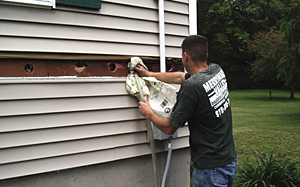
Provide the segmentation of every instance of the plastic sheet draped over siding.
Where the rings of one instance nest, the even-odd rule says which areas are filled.
[[[0,179],[3,179],[83,166],[150,154],[150,147],[147,141],[147,131],[145,120],[139,113],[137,100],[125,91],[125,78],[84,78],[80,79],[53,80],[0,80],[0,175]],[[173,140],[173,149],[188,147],[188,128],[179,129],[179,137]],[[167,141],[160,141],[156,143],[157,151],[167,151]]]
[[[159,40],[158,7],[158,1],[148,0],[129,0],[131,1],[101,0],[102,8],[99,10],[94,10],[58,5],[56,9],[44,9],[38,8],[7,5],[0,4],[0,41],[0,51],[13,52],[32,52],[55,53],[97,54],[110,55],[126,55],[149,56],[159,57]],[[189,23],[188,0],[166,1],[165,2],[165,24],[166,46],[166,57],[171,57],[180,58],[181,52],[180,46],[182,41],[189,33]]]

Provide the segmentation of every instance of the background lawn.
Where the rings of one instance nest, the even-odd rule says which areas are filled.
[[[273,157],[288,157],[300,162],[300,92],[295,92],[295,100],[289,100],[290,92],[286,90],[271,90],[271,98],[270,100],[269,90],[233,90],[229,92],[233,118],[233,135],[235,140],[235,144],[238,151],[238,164],[241,165],[245,162],[250,155],[266,154],[273,151],[274,153]],[[191,163],[191,175],[192,177],[193,163]],[[192,185],[192,179],[191,181],[191,187]]]
[[[290,100],[289,98],[290,92],[281,90],[271,90],[271,98],[270,100],[269,90],[234,90],[230,92],[230,96],[233,119],[233,132],[236,146],[239,155],[238,160],[239,164],[247,160],[248,156],[255,153],[268,153],[268,151],[274,151],[274,157],[290,157],[300,162],[300,92],[295,92],[295,100]]]

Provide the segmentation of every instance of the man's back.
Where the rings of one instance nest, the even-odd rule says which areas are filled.
[[[192,161],[198,169],[207,169],[224,166],[231,162],[236,157],[236,152],[232,135],[232,125],[231,110],[225,74],[218,64],[210,64],[208,69],[199,72],[191,77],[187,74],[187,80],[183,82],[177,98],[177,103],[174,108],[170,119],[171,125],[180,126],[184,125],[185,121],[188,121],[190,132],[190,141]]]

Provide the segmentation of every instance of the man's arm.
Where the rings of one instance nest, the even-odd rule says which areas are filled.
[[[139,107],[140,113],[146,117],[148,119],[159,129],[166,134],[173,135],[178,128],[178,127],[173,126],[169,121],[169,119],[163,118],[157,115],[153,112],[151,107],[147,100],[145,99],[143,100],[146,102],[139,102],[140,106]]]
[[[138,65],[134,68],[139,72],[139,76],[144,77],[154,77],[159,80],[163,82],[169,83],[172,84],[180,84],[185,81],[185,73],[183,72],[168,72],[164,73],[158,72],[151,72],[146,70],[143,66],[139,65]]]

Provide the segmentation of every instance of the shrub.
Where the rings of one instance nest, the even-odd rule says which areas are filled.
[[[249,187],[300,187],[300,170],[299,163],[289,158],[275,158],[273,153],[271,152],[266,155],[251,156],[242,165],[237,168],[239,168],[235,182],[236,186]]]

